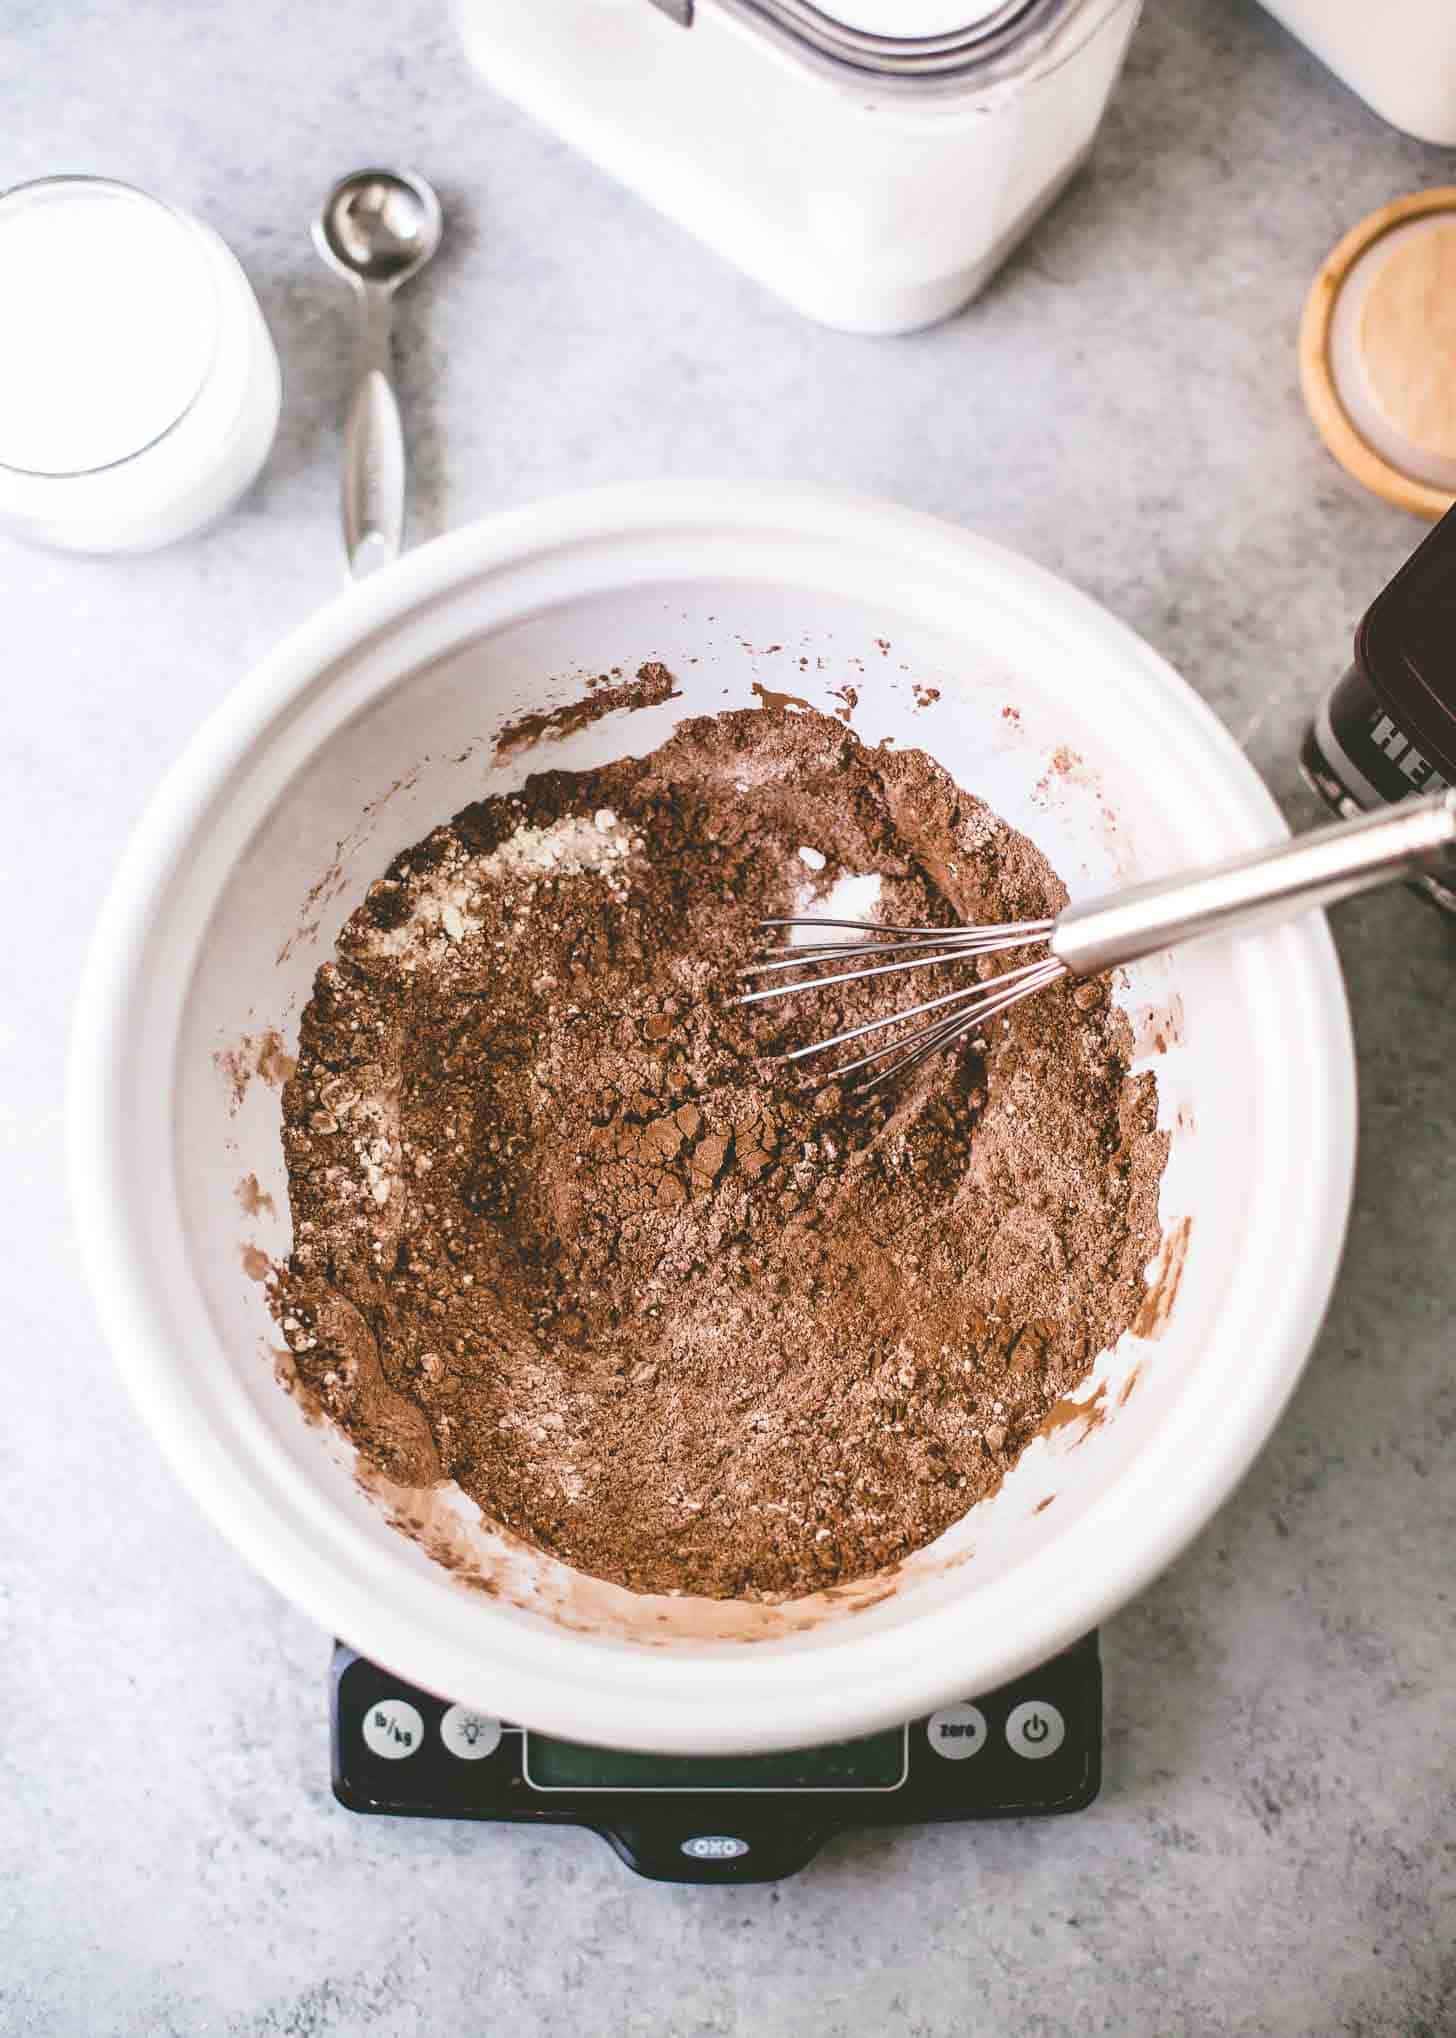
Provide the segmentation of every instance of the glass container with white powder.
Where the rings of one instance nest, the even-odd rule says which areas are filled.
[[[90,553],[144,552],[170,543],[221,517],[254,481],[272,445],[281,404],[278,358],[252,289],[235,258],[216,234],[192,216],[129,186],[101,178],[63,176],[26,183],[0,195],[0,273],[6,278],[6,312],[0,323],[0,529],[35,544]]]
[[[1086,160],[1140,10],[1137,0],[644,0],[455,0],[470,56],[487,79],[633,189],[810,317],[843,330],[900,333],[946,317],[974,296]]]

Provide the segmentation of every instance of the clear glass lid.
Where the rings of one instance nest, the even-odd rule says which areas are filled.
[[[890,40],[909,41],[970,35],[998,16],[1023,11],[1026,0],[830,0],[816,11],[843,27]]]
[[[1067,20],[1094,4],[1094,0],[821,0],[716,0],[723,9],[755,22],[818,63],[891,81],[932,83],[985,78],[1018,69],[1032,52],[1045,47]]]

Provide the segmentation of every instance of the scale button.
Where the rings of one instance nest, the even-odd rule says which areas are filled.
[[[926,1727],[927,1737],[932,1750],[942,1758],[955,1761],[965,1760],[981,1751],[987,1741],[988,1729],[984,1714],[975,1706],[968,1703],[957,1703],[937,1711],[928,1719]]]
[[[499,1745],[502,1735],[502,1723],[497,1719],[457,1704],[445,1711],[440,1723],[440,1735],[443,1745],[450,1754],[464,1761],[482,1760],[492,1754]]]
[[[373,1754],[387,1760],[404,1759],[416,1753],[422,1744],[424,1725],[421,1714],[413,1704],[401,1698],[386,1698],[370,1706],[364,1715],[363,1734],[366,1745]]]
[[[1007,1718],[1005,1733],[1008,1745],[1014,1753],[1026,1759],[1039,1760],[1055,1754],[1065,1739],[1065,1723],[1059,1710],[1052,1704],[1038,1700],[1029,1700],[1014,1707]]]

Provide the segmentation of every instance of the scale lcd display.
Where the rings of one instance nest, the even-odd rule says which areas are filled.
[[[527,1784],[540,1791],[688,1792],[887,1791],[902,1785],[908,1766],[907,1731],[904,1727],[813,1748],[765,1754],[712,1757],[673,1757],[609,1750],[557,1739],[532,1732],[525,1733],[524,1770]]]

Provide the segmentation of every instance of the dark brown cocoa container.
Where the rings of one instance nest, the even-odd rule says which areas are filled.
[[[1364,614],[1356,632],[1353,663],[1325,696],[1306,733],[1300,761],[1305,778],[1339,814],[1351,815],[1456,783],[1456,510],[1451,510]],[[1438,906],[1456,915],[1456,887],[1427,876],[1415,882]]]

